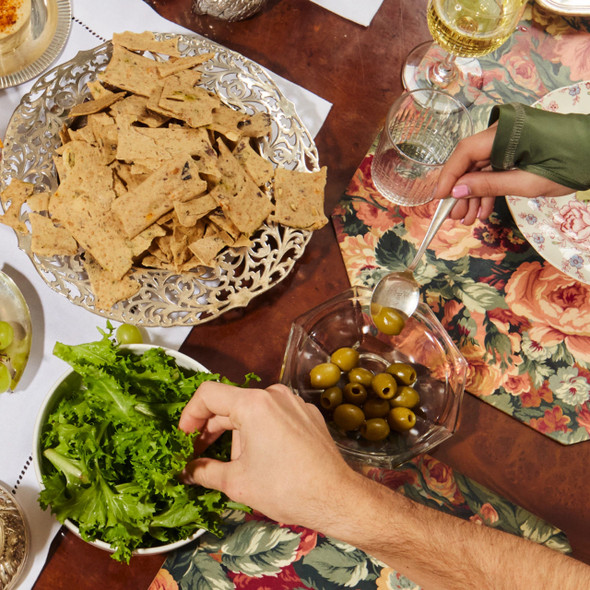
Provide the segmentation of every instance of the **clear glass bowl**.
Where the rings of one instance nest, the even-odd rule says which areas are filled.
[[[429,451],[450,437],[456,430],[465,383],[467,363],[430,308],[421,302],[399,336],[388,336],[378,331],[372,322],[369,310],[372,290],[362,287],[354,287],[318,306],[296,319],[292,325],[281,372],[281,381],[306,401],[319,405],[320,390],[312,388],[309,379],[310,370],[317,364],[328,361],[332,352],[341,347],[355,347],[360,353],[360,364],[376,372],[383,371],[391,362],[408,362],[416,368],[418,378],[415,386],[421,397],[415,427],[403,434],[392,433],[385,441],[373,442],[365,441],[356,434],[342,431],[326,416],[330,432],[345,459],[353,466],[369,465],[392,469],[418,454]]]

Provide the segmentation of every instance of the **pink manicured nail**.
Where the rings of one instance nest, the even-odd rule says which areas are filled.
[[[458,185],[454,187],[453,188],[451,192],[451,193],[454,198],[461,198],[470,195],[470,190],[468,186],[466,185]]]

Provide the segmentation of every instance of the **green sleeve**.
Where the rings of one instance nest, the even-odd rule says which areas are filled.
[[[516,168],[539,175],[577,191],[590,188],[590,115],[580,114],[565,114],[547,111],[517,103],[494,106],[491,113],[489,124],[499,121],[491,156],[491,166],[497,170],[507,170]]]

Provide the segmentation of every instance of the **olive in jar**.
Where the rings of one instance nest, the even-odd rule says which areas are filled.
[[[386,417],[391,408],[389,400],[382,399],[377,397],[372,397],[363,404],[363,410],[367,419],[372,418],[382,418]]]
[[[333,386],[323,391],[320,396],[320,406],[326,410],[332,410],[342,403],[343,399],[343,393],[341,387]]]
[[[330,360],[332,363],[337,365],[342,371],[347,372],[351,370],[357,366],[359,361],[359,352],[355,349],[351,347],[341,347],[332,353]]]
[[[374,374],[370,370],[363,367],[356,367],[348,372],[348,378],[349,382],[360,383],[366,387],[370,387]]]
[[[365,414],[359,406],[352,404],[345,403],[336,407],[333,413],[333,419],[336,425],[346,431],[352,431],[358,429],[365,420]]]
[[[403,407],[393,407],[390,411],[387,417],[388,423],[392,430],[395,430],[399,432],[404,432],[410,430],[416,424],[416,416],[411,409]]]
[[[389,399],[393,398],[397,390],[397,383],[394,377],[388,373],[379,373],[374,376],[371,382],[371,388],[378,397],[382,399]]]
[[[385,419],[381,418],[373,418],[365,421],[360,428],[360,433],[363,438],[370,441],[375,441],[384,440],[390,434],[390,427]]]
[[[341,374],[340,368],[336,365],[329,362],[321,363],[313,367],[310,372],[310,380],[312,388],[325,389],[334,386],[339,382]]]
[[[386,372],[394,376],[400,385],[413,385],[417,378],[417,374],[415,368],[410,365],[406,363],[397,362],[391,364],[386,368]]]
[[[403,385],[405,386],[399,386],[394,397],[388,400],[392,407],[400,407],[413,408],[417,406],[420,401],[420,397],[417,391],[412,387]]]
[[[343,394],[344,399],[348,402],[357,405],[362,405],[366,400],[368,395],[365,386],[360,383],[356,383],[352,382],[345,385],[344,389]]]

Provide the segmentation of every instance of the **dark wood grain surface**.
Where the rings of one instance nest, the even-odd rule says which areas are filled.
[[[418,43],[429,39],[425,18],[425,0],[385,0],[370,27],[365,28],[341,18],[306,0],[270,0],[262,13],[244,22],[230,23],[191,14],[191,0],[145,0],[164,17],[239,52],[276,73],[312,91],[334,105],[316,140],[321,163],[328,167],[326,212],[335,206],[383,122],[389,105],[401,92],[400,69],[407,53]],[[590,442],[565,448],[473,397],[466,394],[458,433],[434,452],[435,456],[459,471],[564,530],[569,538],[576,557],[590,563],[590,516],[588,507]],[[194,328],[181,350],[215,371],[238,381],[248,370],[257,372],[266,386],[278,380],[283,352],[292,319],[349,286],[333,229],[330,224],[315,234],[292,274],[269,292],[255,299],[246,309],[229,312],[217,320]],[[40,590],[107,588],[111,590],[147,590],[164,557],[134,557],[129,566],[117,564],[104,552],[89,546],[71,534],[61,532],[56,538],[47,563],[34,588]]]

